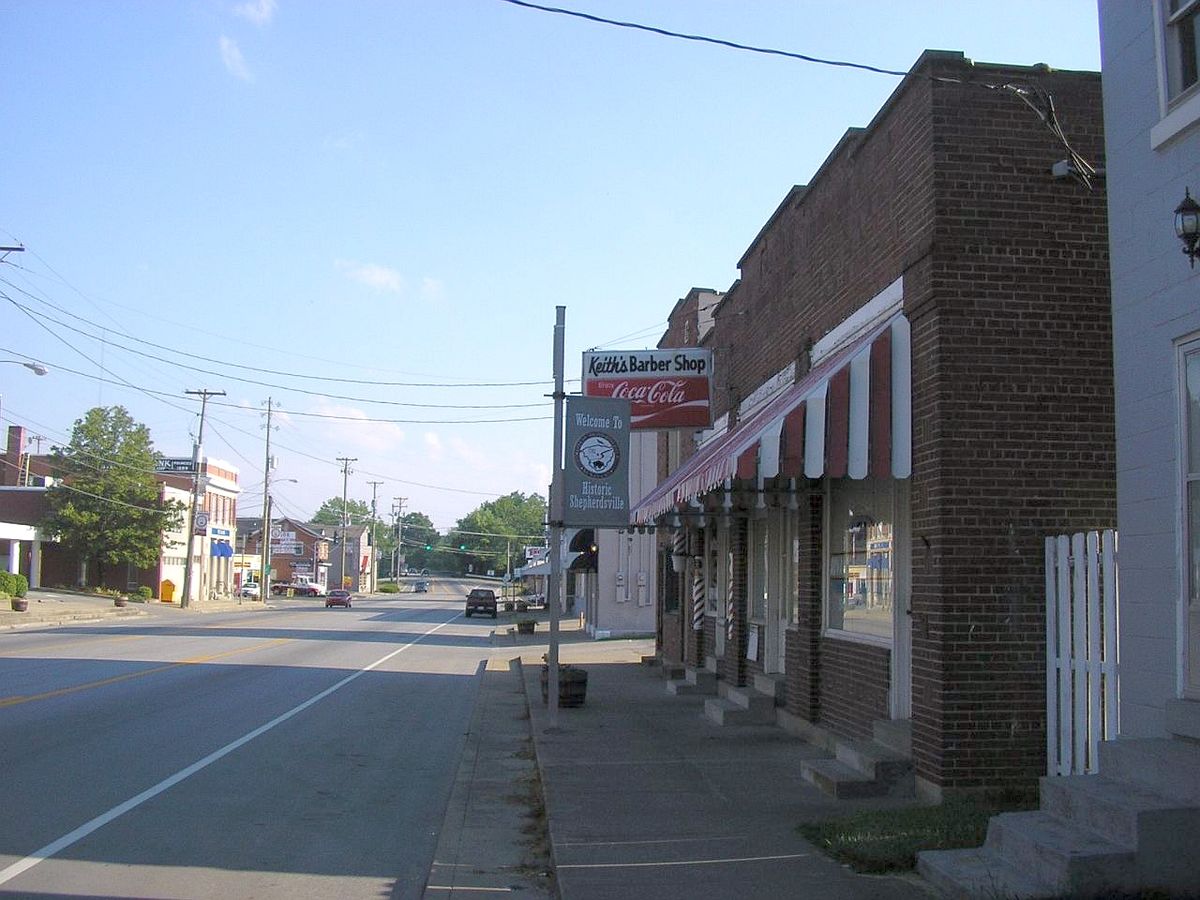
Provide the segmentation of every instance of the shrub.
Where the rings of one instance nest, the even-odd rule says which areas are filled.
[[[140,585],[135,592],[142,600],[149,600],[153,598],[153,590],[149,587],[144,585]]]
[[[0,590],[12,597],[24,597],[29,589],[28,580],[25,575],[16,573],[0,572]]]
[[[377,591],[381,593],[399,593],[399,586],[394,583],[382,583],[378,585]]]

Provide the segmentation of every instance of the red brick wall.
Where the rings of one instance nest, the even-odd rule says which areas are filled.
[[[872,721],[889,718],[890,651],[886,648],[836,639],[823,639],[820,644],[821,674],[819,686],[819,722],[834,733],[856,737],[870,737]]]
[[[746,594],[747,582],[746,550],[747,546],[747,521],[743,518],[733,518],[729,530],[734,564],[733,583],[735,618],[732,640],[726,640],[723,654],[718,661],[718,675],[732,685],[739,686],[746,684],[747,664],[745,657],[748,633]]]
[[[813,722],[818,720],[820,697],[820,641],[822,622],[822,539],[823,496],[817,489],[799,499],[798,535],[801,550],[798,568],[797,625],[786,635],[786,710]]]
[[[1048,534],[1115,524],[1115,452],[1105,193],[1046,176],[1047,163],[1065,157],[1064,149],[1015,97],[961,85],[937,84],[933,101],[936,215],[932,256],[928,260],[929,295],[906,299],[913,328],[915,457],[912,483],[914,712],[914,755],[920,775],[947,789],[1031,783],[1044,771],[1045,724],[1043,539]],[[1053,94],[1073,145],[1096,165],[1103,165],[1100,79],[1068,73],[1041,73],[1036,80]]]

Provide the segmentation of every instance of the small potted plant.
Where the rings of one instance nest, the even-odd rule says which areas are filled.
[[[119,607],[125,607],[128,602],[128,597],[123,594],[117,594],[114,598],[114,606]]]

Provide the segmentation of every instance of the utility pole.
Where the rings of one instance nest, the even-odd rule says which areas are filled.
[[[198,528],[198,502],[200,482],[200,467],[204,426],[207,402],[210,397],[227,395],[225,391],[212,391],[205,389],[185,390],[185,394],[201,397],[201,407],[199,429],[193,452],[193,483],[187,519],[185,525],[187,534],[184,573],[184,580],[180,602],[182,608],[188,608],[191,603],[190,594],[192,579],[194,539],[198,531],[202,535],[207,533],[207,521],[202,529]],[[201,584],[203,590],[203,578]]]
[[[408,498],[404,497],[394,497],[396,514],[396,547],[394,555],[393,568],[393,574],[394,578],[398,578],[400,557],[402,553],[403,525],[404,506]]]
[[[370,590],[373,594],[377,590],[378,584],[377,570],[379,557],[376,545],[377,492],[377,487],[385,482],[379,481],[369,481],[368,484],[372,485],[371,526],[371,573],[369,582]]]
[[[262,525],[260,543],[260,559],[259,600],[265,603],[270,593],[270,580],[271,563],[270,542],[271,538],[270,529],[271,510],[270,491],[270,473],[273,465],[270,452],[271,422],[273,409],[277,407],[269,397],[266,404],[266,432],[264,470],[264,493]],[[314,567],[314,578],[316,573]]]
[[[335,459],[343,465],[343,495],[342,540],[340,549],[339,582],[339,587],[346,588],[346,554],[348,547],[348,528],[349,522],[347,492],[348,478],[350,471],[350,463],[357,461],[357,458],[348,458],[340,457]]]
[[[549,619],[548,676],[548,728],[557,729],[559,698],[559,607],[561,594],[563,519],[564,514],[562,456],[563,449],[564,383],[565,306],[557,306],[553,337],[554,407],[552,475],[549,516],[550,536],[550,576],[548,588]]]

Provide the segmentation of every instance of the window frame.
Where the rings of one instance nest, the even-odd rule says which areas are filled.
[[[1200,121],[1200,75],[1191,84],[1173,91],[1173,86],[1178,77],[1174,70],[1179,65],[1180,22],[1190,21],[1192,28],[1200,28],[1200,0],[1180,0],[1179,9],[1174,11],[1170,9],[1171,0],[1159,0],[1151,4],[1153,20],[1159,94],[1159,121],[1151,130],[1151,148],[1157,149],[1183,131]]]
[[[821,632],[823,637],[887,648],[894,648],[897,642],[896,621],[897,604],[908,602],[902,595],[905,586],[901,583],[901,562],[898,551],[907,535],[907,529],[901,516],[902,506],[906,502],[897,480],[891,478],[891,493],[890,516],[892,531],[891,574],[892,621],[890,634],[886,637],[831,626],[831,580],[830,563],[833,552],[834,536],[831,528],[833,515],[833,479],[825,478],[824,482],[822,520],[821,577]]]

